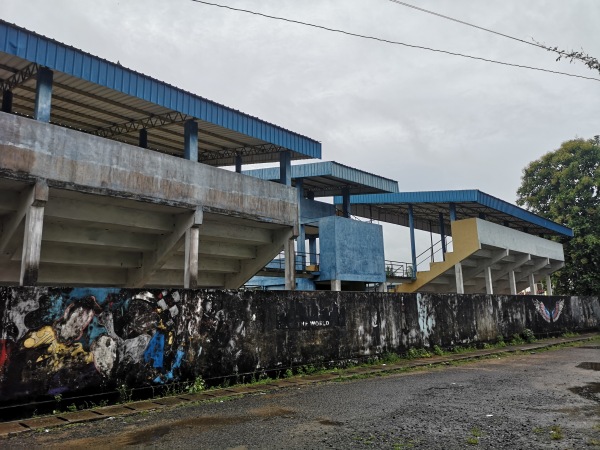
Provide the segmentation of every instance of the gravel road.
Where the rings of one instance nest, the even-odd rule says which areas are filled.
[[[578,347],[478,361],[393,375],[283,389],[278,391],[249,395],[243,398],[169,408],[154,412],[23,434],[0,441],[3,448],[115,448],[274,449],[460,449],[467,448],[490,449],[565,449],[600,448],[600,347],[597,340]]]

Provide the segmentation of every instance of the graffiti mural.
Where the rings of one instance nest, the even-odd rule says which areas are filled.
[[[234,329],[222,322],[233,317],[215,306],[209,295],[200,298],[199,293],[161,290],[135,291],[116,289],[29,289],[2,290],[0,349],[0,398],[48,395],[113,389],[119,385],[140,386],[164,383],[197,376],[202,368],[202,350],[212,339],[218,343],[220,339],[219,330],[224,330],[231,352],[237,352],[235,335],[244,332],[243,320],[239,325],[236,317],[233,321]]]
[[[550,298],[519,296],[389,294],[357,292],[222,291],[94,288],[0,287],[0,404],[53,397],[112,391],[125,384],[128,388],[166,385],[171,382],[193,380],[199,375],[206,379],[272,370],[281,370],[291,366],[363,358],[386,352],[404,353],[411,347],[448,346],[494,341],[498,335],[511,336],[528,328],[537,333],[559,333],[566,329],[573,330],[598,329],[600,304],[596,297]]]
[[[549,323],[556,322],[559,318],[564,307],[565,302],[563,298],[557,301],[556,301],[554,309],[550,310],[547,308],[544,302],[533,298],[533,302],[537,311],[542,317],[545,321]]]

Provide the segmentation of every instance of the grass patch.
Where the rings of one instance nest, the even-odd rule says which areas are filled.
[[[479,428],[476,427],[471,430],[471,434],[473,437],[477,437],[477,438],[481,437],[483,433],[482,432]]]
[[[550,429],[550,435],[552,440],[562,440],[564,437],[562,429],[559,425],[553,425]]]
[[[478,445],[479,443],[479,439],[476,437],[470,436],[472,437],[467,438],[466,442],[470,445]]]

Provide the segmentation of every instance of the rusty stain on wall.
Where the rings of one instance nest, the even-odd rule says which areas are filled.
[[[354,292],[256,292],[181,290],[145,290],[102,288],[37,288],[0,287],[0,403],[58,395],[114,390],[117,386],[140,387],[193,379],[200,375],[206,378],[288,367],[292,365],[358,358],[385,352],[405,352],[409,347],[446,346],[493,340],[499,335],[510,336],[527,328],[539,333],[598,328],[599,298],[415,294],[393,294]]]

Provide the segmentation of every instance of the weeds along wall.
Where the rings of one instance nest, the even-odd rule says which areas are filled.
[[[396,294],[341,292],[138,290],[98,288],[31,288],[9,287],[0,289],[0,403],[38,399],[47,396],[81,394],[114,389],[118,386],[142,387],[201,377],[206,378],[273,369],[285,369],[290,366],[354,359],[385,352],[404,353],[408,348],[438,345],[443,347],[495,340],[499,335],[510,336],[527,328],[539,334],[597,329],[600,322],[599,298],[415,294]]]

